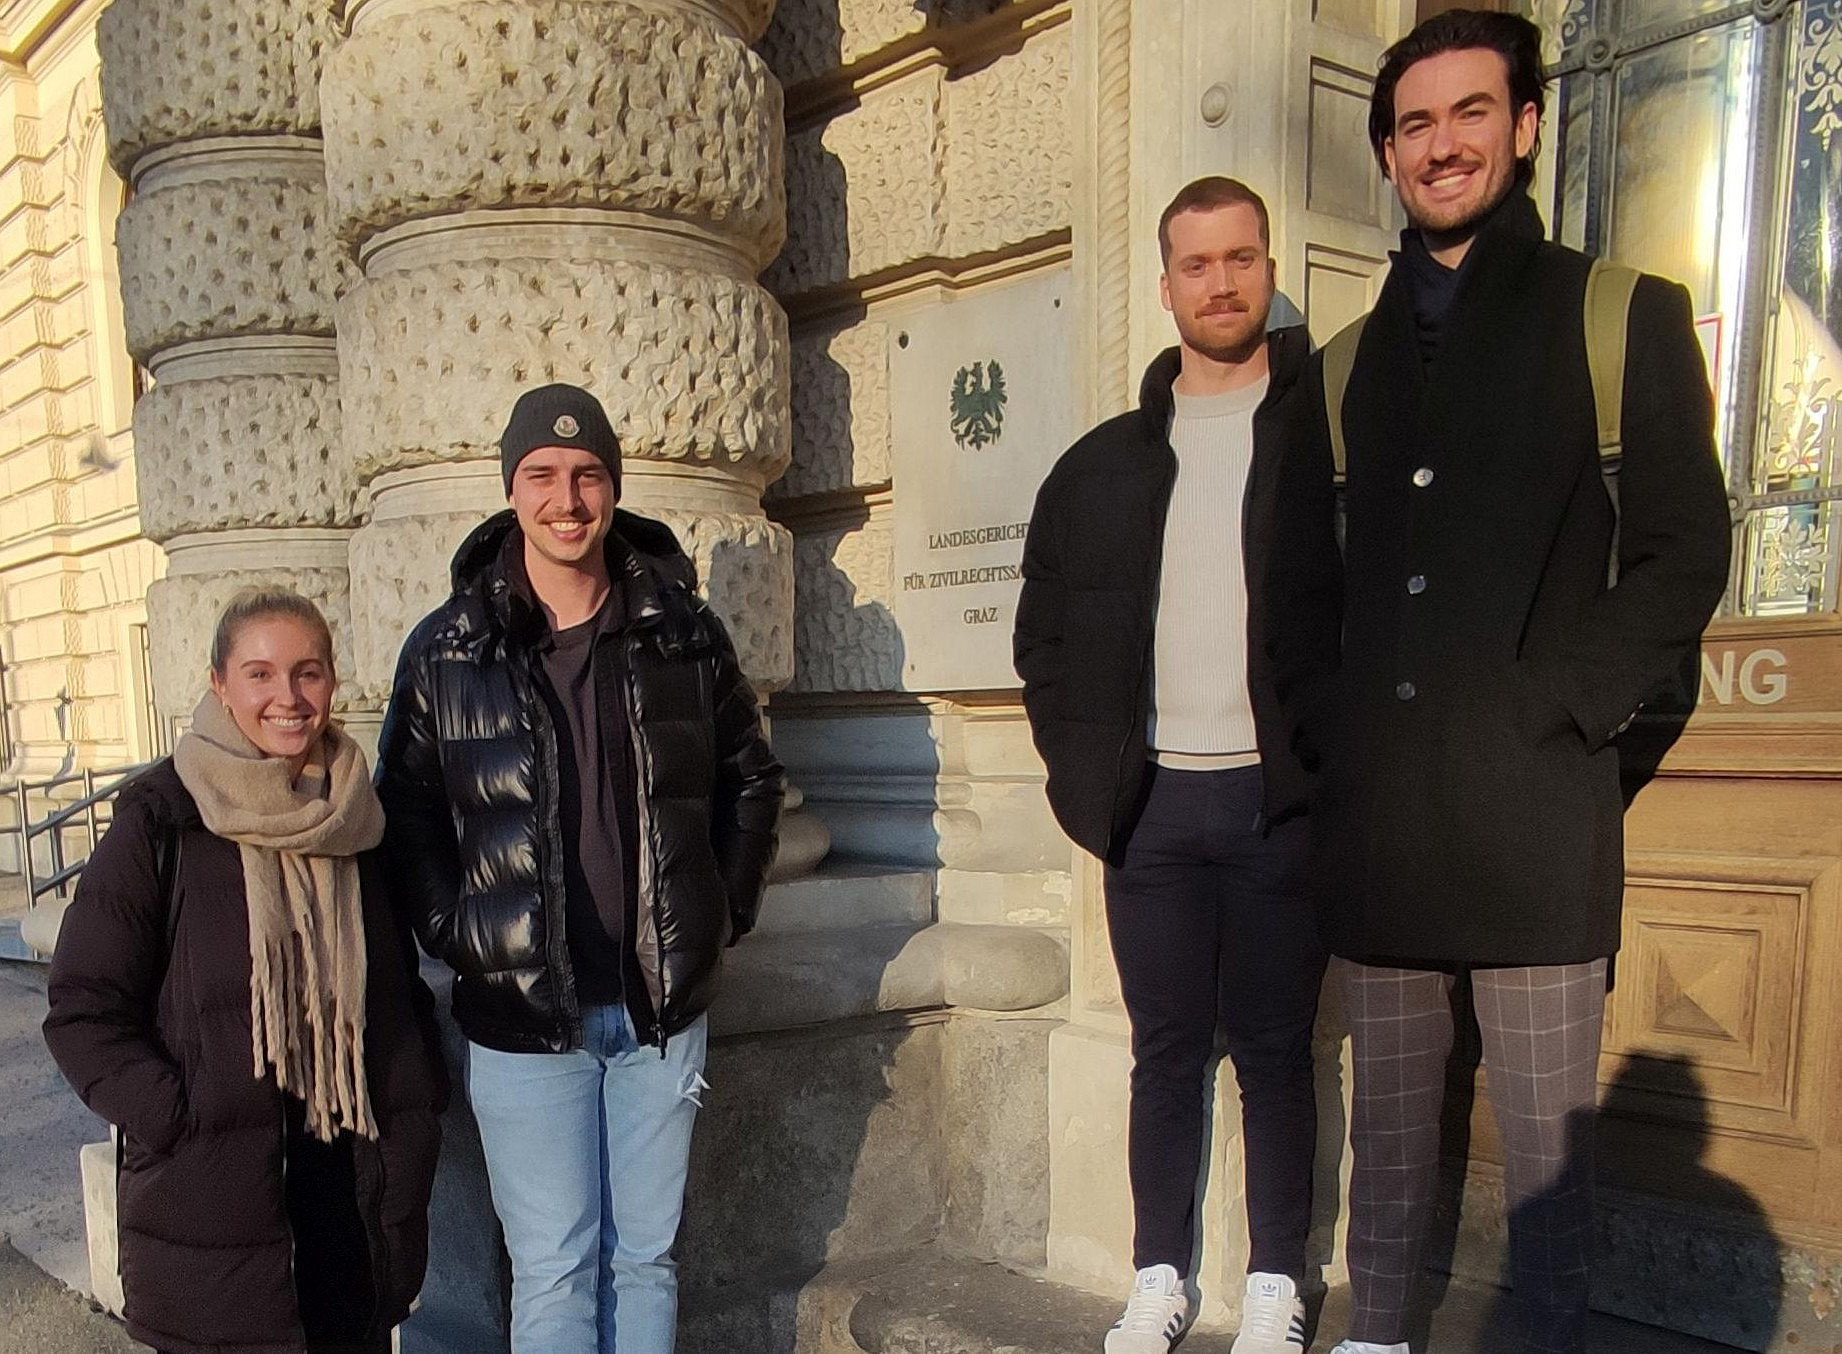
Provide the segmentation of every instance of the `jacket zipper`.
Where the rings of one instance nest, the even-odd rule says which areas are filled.
[[[531,711],[536,734],[534,749],[540,773],[537,779],[540,864],[547,935],[547,962],[556,979],[563,1007],[566,1039],[570,1048],[583,1047],[584,1037],[572,966],[568,961],[564,898],[566,887],[561,871],[562,847],[560,825],[556,818],[559,789],[556,764],[555,731],[542,697],[533,688],[525,692],[525,707]]]
[[[636,864],[636,881],[640,896],[635,905],[648,907],[652,920],[657,954],[657,996],[653,1000],[653,1032],[657,1037],[661,1060],[665,1058],[668,1039],[665,1026],[665,963],[662,918],[657,895],[657,864],[651,816],[644,787],[648,784],[651,770],[650,750],[640,726],[636,670],[641,639],[637,635],[629,637],[626,648],[623,678],[627,694],[626,709],[633,774],[639,858]]]

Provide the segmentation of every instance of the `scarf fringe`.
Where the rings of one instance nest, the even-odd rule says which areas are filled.
[[[364,977],[361,951],[357,973],[352,971],[352,937],[363,938],[357,865],[351,858],[308,857],[246,847],[246,878],[263,884],[249,890],[252,937],[251,1023],[254,1073],[259,1079],[272,1072],[279,1089],[304,1101],[306,1130],[324,1142],[343,1131],[374,1139],[378,1136],[364,1064]]]

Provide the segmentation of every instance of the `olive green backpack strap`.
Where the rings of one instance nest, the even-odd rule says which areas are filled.
[[[1597,448],[1601,476],[1614,513],[1614,529],[1607,569],[1608,585],[1615,584],[1618,576],[1620,501],[1619,478],[1622,462],[1622,407],[1629,306],[1640,274],[1637,270],[1602,259],[1593,259],[1587,280],[1583,306],[1584,336],[1595,409]]]
[[[1340,553],[1344,546],[1346,530],[1345,493],[1347,474],[1347,448],[1342,411],[1344,400],[1367,316],[1366,312],[1338,331],[1323,348],[1323,369],[1325,410],[1332,451],[1334,484],[1336,495],[1336,534]]]
[[[1367,312],[1343,327],[1328,341],[1323,350],[1324,395],[1326,415],[1332,447],[1334,479],[1339,486],[1344,483],[1347,471],[1347,446],[1343,427],[1342,408],[1367,316]]]

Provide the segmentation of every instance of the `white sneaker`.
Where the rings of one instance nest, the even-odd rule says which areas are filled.
[[[1386,1344],[1346,1339],[1334,1347],[1329,1354],[1410,1354],[1409,1343],[1399,1342]]]
[[[1139,1270],[1133,1291],[1121,1317],[1105,1336],[1104,1354],[1166,1354],[1188,1325],[1189,1301],[1183,1290],[1181,1276],[1167,1263]]]
[[[1257,1272],[1248,1275],[1243,1298],[1241,1327],[1230,1354],[1304,1354],[1305,1308],[1298,1296],[1296,1282],[1286,1275]]]

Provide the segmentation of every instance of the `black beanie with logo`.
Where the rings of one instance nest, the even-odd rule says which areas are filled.
[[[567,447],[587,451],[606,464],[618,496],[621,472],[620,445],[602,405],[589,391],[573,385],[558,383],[529,390],[518,398],[500,440],[503,479],[508,497],[516,467],[528,453],[543,447]]]

